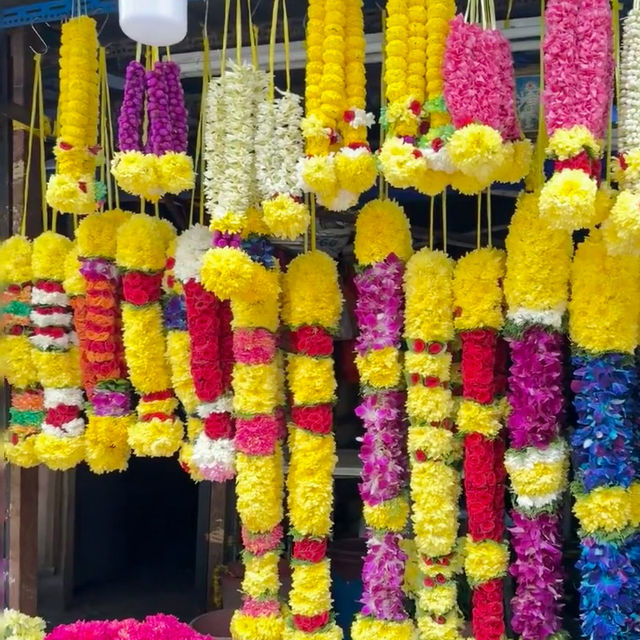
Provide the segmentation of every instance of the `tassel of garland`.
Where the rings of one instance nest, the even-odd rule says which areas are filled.
[[[461,258],[456,266],[453,285],[455,326],[460,335],[461,345],[462,398],[457,414],[458,429],[464,438],[464,485],[468,519],[468,533],[465,548],[465,572],[472,589],[472,624],[475,640],[500,640],[505,632],[503,600],[503,578],[507,573],[509,554],[504,539],[504,513],[505,471],[503,462],[505,447],[502,431],[504,408],[501,397],[505,390],[506,351],[498,333],[503,323],[503,297],[501,285],[504,274],[505,252],[490,248],[480,248]]]
[[[80,341],[81,355],[90,371],[89,377],[95,383],[92,389],[86,389],[88,399],[86,441],[86,461],[94,474],[126,470],[131,448],[127,441],[128,430],[135,422],[135,415],[132,411],[132,399],[121,334],[121,278],[115,263],[117,233],[119,228],[128,220],[131,214],[117,209],[101,212],[84,217],[76,231],[79,258],[81,263],[80,271],[84,279],[85,297],[84,340]]]
[[[327,545],[332,527],[333,489],[333,472],[337,461],[335,441],[332,431],[333,403],[335,399],[336,383],[334,369],[332,332],[338,328],[343,302],[338,283],[337,264],[326,254],[318,250],[294,258],[283,278],[283,320],[290,332],[290,352],[287,358],[287,382],[292,404],[289,431],[290,466],[287,480],[289,517],[293,541],[292,586],[289,598],[291,613],[284,632],[285,640],[340,640],[343,635],[332,614],[330,562],[327,557]]]
[[[638,256],[608,256],[601,232],[593,231],[577,248],[571,272],[570,333],[575,348],[572,359],[574,378],[572,384],[578,424],[571,441],[576,473],[572,488],[576,499],[574,511],[579,521],[582,550],[578,566],[582,576],[579,592],[583,635],[593,639],[632,637],[640,632],[636,603],[640,589],[635,542],[640,516],[638,505],[638,486],[635,480],[634,396],[637,379],[634,354],[638,344],[639,293],[637,273],[640,267]]]
[[[32,259],[34,283],[32,290],[32,305],[31,318],[35,329],[31,338],[36,350],[34,354],[40,381],[44,389],[44,406],[46,411],[41,432],[36,436],[35,451],[40,461],[54,470],[67,470],[79,464],[85,458],[85,421],[83,417],[84,396],[81,386],[80,361],[76,335],[73,329],[73,317],[69,299],[63,288],[65,276],[65,261],[73,245],[69,239],[52,231],[47,231],[34,240]]]
[[[135,454],[139,456],[168,457],[177,451],[182,441],[183,426],[176,412],[178,402],[172,389],[170,369],[166,359],[162,312],[160,304],[162,277],[166,262],[166,249],[175,236],[174,228],[165,221],[143,214],[136,214],[118,229],[116,261],[122,273],[123,293],[123,338],[130,379],[140,397],[137,409],[138,422],[129,428],[128,441]]]
[[[27,468],[38,465],[38,460],[35,450],[35,437],[39,432],[44,415],[43,408],[43,394],[39,381],[33,350],[29,338],[33,330],[31,318],[32,264],[32,243],[23,235],[16,235],[0,244],[0,285],[3,289],[0,295],[0,373],[11,387],[11,404],[9,412],[8,438],[4,445],[4,454],[11,464]]]
[[[365,640],[370,637],[393,638],[411,638],[416,629],[405,611],[403,587],[406,556],[401,545],[408,518],[406,444],[403,420],[406,395],[403,388],[403,371],[400,347],[403,324],[403,283],[404,266],[412,253],[409,222],[402,208],[392,201],[374,200],[366,205],[359,213],[356,224],[355,249],[358,273],[355,279],[358,296],[356,311],[359,328],[356,363],[360,375],[362,402],[355,412],[363,420],[365,431],[360,452],[363,469],[360,492],[364,505],[364,516],[367,527],[367,555],[364,562],[362,609],[353,624],[352,635],[357,640]]]

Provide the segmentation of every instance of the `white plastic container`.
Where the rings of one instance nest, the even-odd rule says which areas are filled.
[[[131,39],[146,45],[155,46],[169,46],[177,43],[184,39],[187,33],[187,6],[188,0],[119,0],[119,21],[122,31]]]

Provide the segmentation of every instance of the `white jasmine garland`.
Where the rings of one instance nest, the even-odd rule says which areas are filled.
[[[279,155],[275,132],[276,122],[276,110],[274,101],[266,97],[258,105],[255,138],[256,179],[262,200],[270,198],[277,192],[275,185],[276,181],[275,177],[278,170],[278,165],[281,159]]]
[[[275,145],[277,149],[278,162],[275,168],[274,193],[288,193],[294,196],[302,196],[298,178],[298,160],[304,156],[304,144],[302,134],[301,124],[303,117],[303,110],[300,96],[290,92],[283,92],[280,97],[275,103]]]
[[[183,232],[177,239],[175,254],[175,258],[174,275],[180,282],[185,283],[191,280],[198,282],[200,281],[200,272],[204,256],[207,250],[211,247],[212,237],[211,231],[206,227],[200,224],[196,224]]]
[[[223,173],[224,167],[223,162],[225,126],[221,103],[221,98],[223,90],[222,78],[211,79],[208,90],[203,138],[203,149],[206,161],[203,179],[203,184],[207,210],[211,214],[219,208],[219,197],[223,184]]]
[[[68,388],[44,388],[44,406],[46,409],[53,408],[59,405],[75,406],[82,408],[84,403],[84,396],[82,390],[74,387]]]
[[[618,144],[620,150],[625,153],[640,148],[640,9],[632,8],[624,21],[622,31],[622,42],[620,66],[620,100],[619,111]]]

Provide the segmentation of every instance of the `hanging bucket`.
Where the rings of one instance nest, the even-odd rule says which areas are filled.
[[[119,0],[119,21],[122,31],[131,39],[146,45],[155,46],[170,46],[183,40],[187,33],[187,6],[188,0]]]

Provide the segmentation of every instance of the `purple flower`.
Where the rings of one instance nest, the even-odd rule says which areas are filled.
[[[145,71],[143,65],[136,61],[131,61],[128,65],[126,71],[123,99],[118,119],[118,143],[120,151],[141,151],[142,122],[145,86]]]
[[[95,389],[92,401],[94,411],[96,416],[111,416],[116,417],[125,415],[131,411],[131,402],[129,394],[125,392],[102,389]]]

